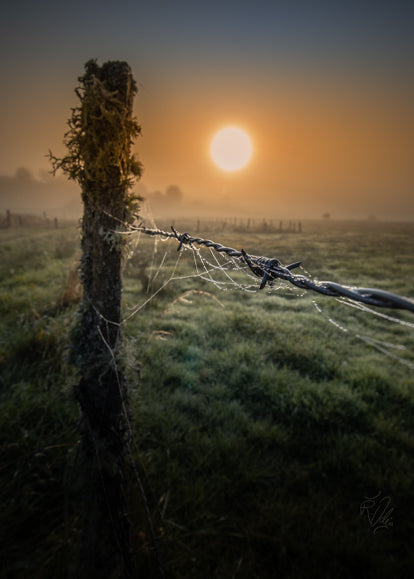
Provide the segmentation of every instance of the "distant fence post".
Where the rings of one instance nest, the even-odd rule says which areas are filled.
[[[116,232],[123,229],[123,224],[132,220],[138,208],[137,201],[129,192],[134,178],[140,175],[141,167],[130,153],[131,142],[141,129],[131,114],[136,87],[129,65],[124,62],[108,62],[99,67],[95,61],[88,61],[76,93],[80,100],[80,106],[73,110],[65,143],[68,149],[67,156],[60,160],[50,155],[55,170],[61,169],[81,185],[83,203],[81,277],[84,291],[80,322],[74,333],[73,354],[81,378],[75,392],[81,408],[81,455],[77,462],[81,493],[83,497],[83,516],[82,543],[72,573],[78,579],[128,577],[133,576],[130,553],[129,528],[126,512],[124,481],[124,466],[130,426],[128,395],[126,378],[119,363],[122,282],[121,263],[124,241]]]

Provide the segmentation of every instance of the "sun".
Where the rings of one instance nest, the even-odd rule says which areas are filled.
[[[210,150],[212,158],[217,165],[222,169],[228,171],[235,171],[240,169],[246,165],[250,158],[252,153],[252,145],[249,136],[242,130],[236,127],[226,127],[218,132],[214,137],[212,141]]]

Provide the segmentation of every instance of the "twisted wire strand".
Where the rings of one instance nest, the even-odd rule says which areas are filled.
[[[158,229],[152,229],[141,225],[130,229],[134,231],[138,231],[151,236],[160,236],[166,238],[175,238],[179,244],[177,251],[181,250],[182,246],[195,244],[211,248],[220,253],[224,253],[232,257],[239,259],[245,263],[256,276],[262,278],[260,289],[264,288],[267,283],[272,284],[275,279],[282,279],[302,289],[311,290],[327,296],[343,297],[370,305],[380,307],[408,310],[414,312],[414,301],[408,299],[387,291],[373,288],[362,288],[345,286],[329,281],[314,281],[303,275],[294,274],[290,271],[300,266],[302,262],[296,262],[289,265],[283,265],[278,259],[252,255],[247,254],[243,249],[239,251],[208,239],[192,236],[187,233],[179,233],[172,226],[172,232],[168,232]]]

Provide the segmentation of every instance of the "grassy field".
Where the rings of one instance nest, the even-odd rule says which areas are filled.
[[[254,281],[230,264],[226,271],[214,270],[215,284],[196,274],[217,264],[209,250],[176,252],[177,244],[142,237],[131,240],[131,253],[124,272],[125,359],[134,410],[134,459],[146,492],[166,578],[296,578],[407,577],[413,575],[414,449],[414,314],[381,309],[382,318],[344,302],[279,284],[260,292],[247,291]],[[2,322],[0,333],[1,552],[1,577],[42,578],[62,577],[78,530],[71,506],[73,481],[71,467],[76,451],[78,410],[71,394],[78,378],[67,360],[80,292],[75,270],[80,256],[78,227],[57,230],[13,229],[0,231],[0,302]],[[412,298],[414,224],[303,222],[303,233],[235,233],[201,229],[199,234],[255,255],[277,257],[286,264],[302,258],[306,274],[348,285],[382,288]],[[129,497],[134,552],[142,577],[158,576],[149,544],[149,532],[137,483],[131,470]],[[193,232],[191,223],[176,223],[177,230]],[[225,284],[230,274],[236,282]]]

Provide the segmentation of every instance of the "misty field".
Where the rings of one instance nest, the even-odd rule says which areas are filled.
[[[124,270],[124,358],[134,410],[133,458],[138,473],[131,469],[128,491],[133,538],[132,549],[143,578],[158,576],[148,523],[136,474],[143,484],[166,578],[374,577],[409,577],[414,571],[413,539],[414,485],[414,315],[409,312],[376,309],[380,316],[346,302],[290,287],[283,282],[262,291],[250,291],[260,283],[206,250],[177,252],[177,243],[136,236],[130,239],[130,255]],[[80,291],[76,270],[80,255],[78,226],[54,230],[21,228],[0,230],[0,302],[2,323],[0,331],[1,551],[2,578],[60,578],[70,564],[78,527],[74,509],[78,491],[71,468],[76,459],[78,410],[72,393],[78,377],[69,360],[71,330],[76,322]],[[252,254],[278,258],[284,263],[303,260],[304,274],[348,285],[383,289],[414,298],[414,224],[304,222],[302,233],[261,233],[193,223],[175,223],[178,230],[201,235]]]

